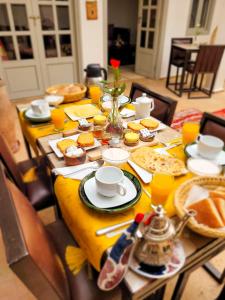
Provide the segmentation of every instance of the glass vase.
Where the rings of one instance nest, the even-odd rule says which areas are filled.
[[[108,118],[108,124],[106,128],[106,132],[109,133],[110,133],[111,139],[116,138],[120,139],[122,137],[123,133],[123,129],[122,120],[119,112],[118,99],[117,97],[113,97],[112,102],[112,108]]]

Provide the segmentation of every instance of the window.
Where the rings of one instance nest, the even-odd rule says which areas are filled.
[[[188,35],[192,35],[195,34],[195,28],[197,25],[200,34],[205,34],[209,33],[209,30],[212,17],[214,8],[215,0],[192,0],[191,10],[188,24],[189,24],[187,32]]]

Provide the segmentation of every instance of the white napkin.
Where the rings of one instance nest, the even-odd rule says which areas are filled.
[[[130,109],[124,108],[123,108],[120,113],[120,114],[122,117],[126,117],[127,118],[135,115],[135,111]]]
[[[185,207],[187,207],[191,204],[207,198],[209,197],[209,191],[206,189],[198,185],[193,185],[189,192],[185,203]]]
[[[84,165],[77,166],[64,167],[60,168],[56,168],[51,171],[56,175],[61,175],[65,177],[65,178],[69,178],[73,179],[82,180],[82,179],[93,171],[97,169],[96,168],[92,168],[93,164],[93,162],[89,162],[91,163],[84,164],[87,166],[89,166],[89,168],[81,169],[83,167]],[[69,174],[73,172],[77,172],[73,174]],[[79,168],[81,170],[79,172]]]

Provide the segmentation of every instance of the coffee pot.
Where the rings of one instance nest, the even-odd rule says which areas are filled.
[[[135,107],[136,113],[136,119],[145,118],[149,117],[151,112],[154,108],[154,99],[147,97],[147,94],[145,93],[143,93],[141,97],[139,97],[132,103]]]
[[[175,227],[171,220],[165,215],[165,211],[161,205],[153,206],[154,211],[152,215],[149,216],[150,221],[148,225],[146,225],[146,221],[140,224],[137,234],[138,241],[135,250],[134,254],[138,261],[145,264],[152,266],[157,267],[165,266],[169,262],[173,255],[173,251],[175,244],[176,237],[178,238],[189,219],[191,217],[195,215],[195,211],[191,210],[188,211],[178,225]]]
[[[84,70],[86,73],[85,83],[87,86],[94,85],[98,85],[102,87],[102,85],[101,81],[103,80],[107,80],[107,72],[105,68],[103,68],[98,64],[89,64]]]

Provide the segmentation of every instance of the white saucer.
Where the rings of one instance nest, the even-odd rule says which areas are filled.
[[[188,145],[186,146],[185,151],[189,157],[196,158],[203,158],[198,152],[197,148],[197,144],[195,142],[194,144]],[[207,159],[219,165],[225,165],[225,152],[224,150],[220,152],[216,159]],[[204,159],[206,159],[205,157]]]
[[[142,266],[141,265],[135,257],[132,257],[130,263],[129,267],[135,272],[143,276],[148,278],[159,279],[170,277],[177,273],[183,266],[185,262],[185,255],[184,250],[182,244],[178,240],[175,245],[173,252],[173,255],[169,263],[165,266],[165,270],[158,272],[158,274],[151,272],[150,268],[147,270],[143,270]]]
[[[33,113],[33,111],[30,107],[29,109],[27,109],[25,113],[28,118],[33,118],[38,119],[49,118],[51,115],[50,111],[49,113],[47,113],[38,115]]]
[[[99,208],[110,208],[120,206],[131,201],[133,199],[134,199],[137,194],[137,191],[133,183],[125,176],[124,175],[124,179],[123,184],[125,185],[127,192],[125,196],[117,195],[113,197],[106,197],[98,193],[97,190],[95,181],[95,177],[93,177],[85,182],[84,186],[84,190],[86,195],[87,196],[89,201],[95,206]]]

